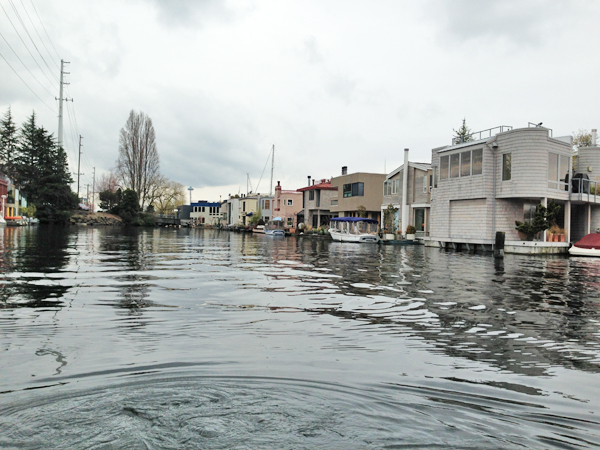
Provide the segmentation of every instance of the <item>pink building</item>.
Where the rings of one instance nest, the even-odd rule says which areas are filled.
[[[297,228],[297,215],[303,211],[302,198],[302,193],[295,190],[282,190],[279,180],[275,189],[273,209],[273,217],[281,217],[283,220],[286,228]]]

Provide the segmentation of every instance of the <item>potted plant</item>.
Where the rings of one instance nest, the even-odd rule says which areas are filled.
[[[406,239],[414,241],[416,236],[416,229],[414,226],[410,225],[406,228]]]
[[[392,204],[389,204],[387,208],[383,212],[383,216],[384,230],[383,228],[384,235],[384,239],[389,240],[394,240],[395,236],[392,231],[394,230],[394,221],[395,215],[399,208],[395,208]]]
[[[535,239],[538,240],[541,233],[550,228],[554,225],[557,216],[560,210],[560,205],[555,204],[554,201],[550,201],[547,208],[541,204],[537,205],[534,216],[531,221],[523,222],[515,221],[515,228],[518,232],[519,236],[522,240],[531,241]]]

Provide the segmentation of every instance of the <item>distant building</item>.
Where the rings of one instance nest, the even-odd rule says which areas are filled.
[[[296,190],[282,190],[279,180],[275,189],[273,217],[280,217],[283,221],[286,228],[293,228],[297,227],[297,218],[299,213],[301,214],[303,210],[302,203],[303,193]]]
[[[210,225],[214,226],[219,224],[221,213],[221,203],[217,202],[199,201],[200,202],[191,203],[191,209],[189,216],[195,225]]]
[[[385,174],[359,172],[348,174],[346,165],[342,169],[342,176],[331,178],[331,186],[336,189],[331,194],[331,202],[330,211],[337,216],[344,217],[351,217],[358,216],[358,208],[362,206],[366,209],[366,217],[377,220],[381,222],[382,187],[383,183],[386,178]]]
[[[330,180],[322,179],[317,184],[313,179],[311,185],[311,178],[309,175],[308,180],[308,186],[297,190],[303,194],[302,206],[303,214],[299,214],[297,221],[313,228],[317,228],[321,226],[328,225],[330,218],[339,215],[330,211],[332,204],[332,197],[336,197],[337,188],[331,186]]]

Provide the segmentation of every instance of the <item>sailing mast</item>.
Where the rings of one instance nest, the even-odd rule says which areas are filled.
[[[273,180],[274,162],[274,145],[273,143],[272,150],[272,160],[271,175],[270,190],[270,194],[268,195],[272,196],[273,194]]]

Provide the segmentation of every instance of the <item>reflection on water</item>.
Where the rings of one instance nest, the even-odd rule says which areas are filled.
[[[508,256],[504,259],[425,248],[350,244],[301,237],[281,239],[209,230],[54,228],[4,229],[0,331],[2,337],[1,386],[8,407],[0,409],[0,425],[8,430],[0,446],[24,442],[26,448],[44,447],[51,434],[33,433],[34,429],[62,430],[56,448],[116,446],[122,448],[232,448],[248,442],[248,448],[395,448],[406,447],[515,448],[588,447],[599,443],[597,380],[600,369],[600,260],[580,258]],[[32,429],[18,427],[26,420]],[[112,430],[108,437],[99,430]]]

